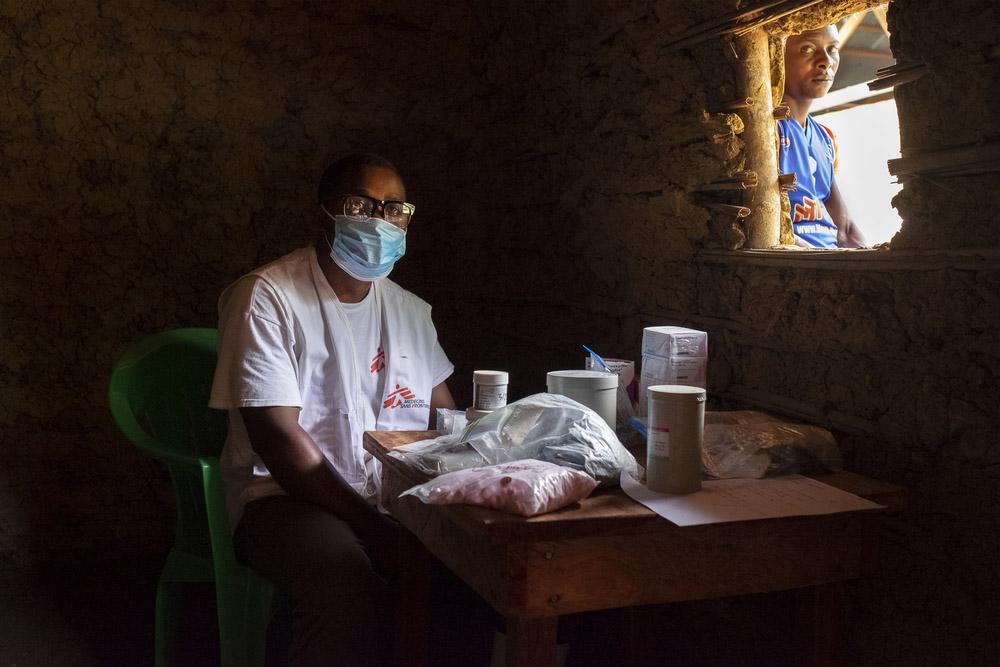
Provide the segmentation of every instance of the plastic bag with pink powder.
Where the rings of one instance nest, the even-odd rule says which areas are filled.
[[[586,498],[599,483],[589,475],[576,470],[540,460],[525,459],[511,462],[460,470],[444,474],[404,492],[400,496],[412,495],[429,504],[467,504],[487,507],[524,516],[532,516],[552,511]]]

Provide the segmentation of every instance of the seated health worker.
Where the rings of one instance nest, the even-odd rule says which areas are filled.
[[[850,216],[836,181],[837,161],[837,148],[835,136],[831,130],[813,119],[808,113],[814,100],[825,96],[832,85],[840,60],[838,31],[834,25],[787,37],[785,52],[785,84],[783,101],[790,109],[790,117],[778,121],[779,169],[781,173],[796,173],[796,188],[789,193],[793,231],[797,245],[817,248],[860,247],[866,244],[863,235]]]
[[[404,253],[414,211],[397,168],[380,156],[354,153],[330,165],[321,178],[315,215],[317,241],[253,271],[226,288],[219,301],[219,354],[210,401],[212,407],[230,410],[230,429],[221,460],[237,556],[289,594],[292,614],[290,661],[292,665],[376,665],[384,660],[385,635],[399,527],[373,504],[375,465],[361,445],[364,430],[425,430],[437,408],[455,408],[445,381],[454,369],[438,342],[429,305],[386,277]]]

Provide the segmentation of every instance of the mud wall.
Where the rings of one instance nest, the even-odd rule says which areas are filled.
[[[852,586],[851,654],[860,664],[988,661],[996,651],[998,523],[996,416],[998,404],[998,228],[983,211],[996,210],[997,175],[908,184],[897,200],[905,225],[888,252],[825,259],[719,250],[729,222],[703,206],[696,187],[747,168],[737,116],[709,113],[738,95],[732,50],[717,40],[674,52],[661,48],[667,36],[737,3],[661,1],[652,3],[436,3],[416,12],[411,3],[272,3],[248,7],[164,2],[141,10],[129,3],[41,3],[0,13],[0,67],[8,88],[2,112],[0,312],[0,424],[5,461],[0,488],[0,561],[22,565],[80,550],[157,550],[169,541],[170,495],[161,472],[117,436],[105,409],[106,376],[129,340],[175,326],[212,326],[217,292],[240,272],[309,241],[315,178],[331,156],[359,147],[384,152],[400,164],[418,209],[408,254],[393,277],[433,303],[443,343],[458,368],[451,388],[467,404],[473,367],[507,368],[514,397],[544,389],[545,370],[581,366],[580,342],[611,356],[637,358],[642,326],[678,322],[710,331],[710,391],[719,403],[756,405],[835,428],[852,469],[908,486],[911,506],[888,524],[879,577]],[[987,110],[997,75],[996,60],[964,67],[965,56],[995,47],[995,9],[988,0],[952,3],[896,0],[889,12],[894,50],[933,63],[931,74],[897,91],[904,151],[997,139]]]
[[[222,287],[254,266],[312,241],[316,184],[328,161],[349,150],[371,150],[392,156],[409,175],[410,189],[426,211],[455,210],[453,192],[468,191],[469,164],[479,159],[484,83],[474,74],[485,56],[476,39],[475,20],[461,4],[442,5],[413,23],[407,3],[259,3],[240,9],[226,2],[77,2],[4,3],[0,18],[0,71],[5,91],[0,113],[0,396],[4,460],[0,493],[0,566],[24,565],[85,549],[115,553],[161,547],[170,537],[171,496],[161,469],[141,457],[114,430],[105,400],[109,372],[129,341],[145,334],[180,326],[215,326],[215,302]],[[425,258],[434,249],[414,234],[410,274],[425,291],[439,278]]]
[[[515,394],[544,389],[544,370],[578,364],[581,341],[611,355],[637,359],[642,325],[678,323],[709,330],[711,343],[710,391],[720,403],[752,405],[827,426],[837,433],[851,470],[903,484],[910,492],[910,507],[885,528],[878,577],[852,585],[848,655],[859,664],[932,664],[956,660],[970,664],[992,660],[999,645],[990,628],[1000,617],[998,569],[990,563],[999,545],[997,407],[1000,254],[993,225],[974,213],[976,197],[991,204],[1000,184],[996,173],[964,179],[908,182],[897,203],[905,222],[890,250],[825,257],[726,252],[716,230],[726,224],[704,207],[696,186],[748,168],[739,124],[726,114],[701,113],[736,96],[735,62],[726,44],[714,42],[671,53],[658,46],[678,26],[699,21],[688,3],[665,2],[614,11],[594,8],[555,15],[523,5],[509,7],[503,22],[543,26],[520,35],[502,33],[488,71],[500,73],[501,108],[517,108],[521,121],[508,127],[508,149],[496,153],[496,188],[507,195],[502,235],[488,244],[503,253],[504,263],[474,316],[489,343],[475,353],[512,370]],[[990,2],[961,4],[900,2],[889,8],[894,48],[915,50],[932,66],[927,76],[897,91],[904,152],[997,140],[986,109],[997,71],[996,59],[962,68],[947,65],[979,56],[996,44]],[[776,33],[820,26],[850,3],[833,3],[775,28]],[[702,8],[707,16],[723,9],[721,3]]]

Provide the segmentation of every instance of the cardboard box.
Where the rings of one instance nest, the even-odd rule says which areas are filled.
[[[624,386],[628,385],[634,380],[635,374],[635,362],[631,360],[627,360],[612,358],[605,358],[604,360],[610,371],[618,375],[620,379],[619,383]],[[584,368],[587,370],[603,370],[597,362],[590,356],[586,356],[584,362]]]
[[[657,326],[655,327],[646,327],[643,332],[642,345],[642,356],[653,355],[661,358],[684,357],[708,357],[708,336],[706,332],[677,326]]]
[[[665,358],[652,355],[644,355],[641,371],[641,378],[652,380],[651,384],[678,384],[704,387],[707,371],[707,357],[669,357]]]
[[[638,412],[642,417],[647,414],[647,405],[648,401],[647,388],[655,385],[670,384],[694,386],[706,389],[707,363],[707,357],[661,357],[654,355],[643,355],[637,399]]]
[[[705,385],[705,377],[708,366],[708,357],[659,357],[653,354],[648,354],[642,356],[642,376],[652,379],[660,378],[664,381],[659,384],[687,384],[701,386]],[[674,380],[683,380],[683,382],[674,382]]]

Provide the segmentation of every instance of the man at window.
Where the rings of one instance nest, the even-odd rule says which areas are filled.
[[[837,145],[833,132],[813,119],[808,113],[813,101],[826,95],[830,89],[840,60],[838,31],[834,25],[788,37],[785,52],[785,83],[783,103],[789,107],[791,117],[778,121],[779,169],[782,173],[795,173],[797,186],[789,193],[791,218],[796,244],[814,248],[861,247],[865,243],[862,233],[850,216],[835,178],[837,166]]]

